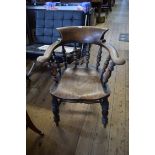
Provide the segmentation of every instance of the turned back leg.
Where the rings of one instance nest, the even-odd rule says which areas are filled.
[[[52,104],[52,109],[54,117],[54,121],[57,127],[58,126],[59,126],[60,117],[59,114],[59,104],[58,99],[54,96],[53,95]]]
[[[105,98],[100,101],[100,102],[102,110],[102,122],[104,126],[105,128],[108,122],[108,115],[109,103],[108,98]]]

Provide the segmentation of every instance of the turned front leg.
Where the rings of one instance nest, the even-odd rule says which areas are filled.
[[[60,117],[59,116],[59,104],[58,99],[54,96],[53,95],[52,104],[52,109],[54,117],[54,121],[57,127],[58,126],[59,126]]]
[[[106,99],[102,99],[100,103],[101,104],[102,112],[102,122],[105,128],[108,122],[108,115],[109,103],[108,98],[104,98]]]

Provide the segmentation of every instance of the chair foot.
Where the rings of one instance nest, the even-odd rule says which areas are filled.
[[[53,95],[52,104],[52,109],[54,117],[54,121],[57,127],[58,126],[59,126],[60,117],[59,114],[59,105],[60,105],[57,98],[54,96]]]
[[[108,115],[109,103],[108,98],[104,98],[106,99],[101,100],[100,105],[101,103],[102,113],[102,122],[105,129],[108,123]]]

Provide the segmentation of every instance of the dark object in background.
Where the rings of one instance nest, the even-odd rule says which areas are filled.
[[[44,136],[44,133],[42,132],[35,126],[30,118],[30,117],[27,112],[26,110],[26,127],[29,128],[40,135],[40,136]]]

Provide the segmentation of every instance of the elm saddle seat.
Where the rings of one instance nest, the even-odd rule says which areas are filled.
[[[58,86],[56,90],[51,90],[51,94],[59,98],[66,99],[76,100],[80,99],[85,100],[96,100],[104,97],[109,95],[110,92],[107,92],[103,89],[99,75],[99,73],[95,70],[88,68],[89,69],[83,68],[67,68],[64,73]]]
[[[105,128],[108,122],[108,113],[109,105],[108,98],[110,95],[110,90],[107,84],[115,65],[123,65],[125,62],[125,60],[120,58],[118,53],[115,48],[111,45],[106,43],[105,34],[108,30],[104,28],[99,28],[91,26],[71,26],[67,27],[56,28],[60,34],[62,39],[52,44],[48,49],[43,56],[38,57],[38,61],[44,62],[48,61],[52,57],[53,60],[55,57],[54,49],[60,46],[64,47],[67,43],[74,43],[74,62],[70,65],[64,60],[64,67],[60,67],[57,61],[53,61],[56,65],[56,72],[53,76],[55,81],[50,88],[50,92],[52,96],[52,109],[54,116],[54,121],[58,127],[60,119],[59,112],[59,107],[62,102],[81,103],[85,103],[89,104],[94,103],[100,103],[102,111],[102,122]],[[86,53],[85,59],[85,63],[81,65],[76,54],[77,49],[76,44],[81,43],[86,45],[85,51]],[[98,46],[99,48],[96,60],[97,61],[95,66],[89,64],[89,60],[91,51],[92,44]],[[102,54],[104,48],[107,52],[106,59],[103,66],[100,65]],[[64,59],[66,61],[65,47],[62,51]]]

